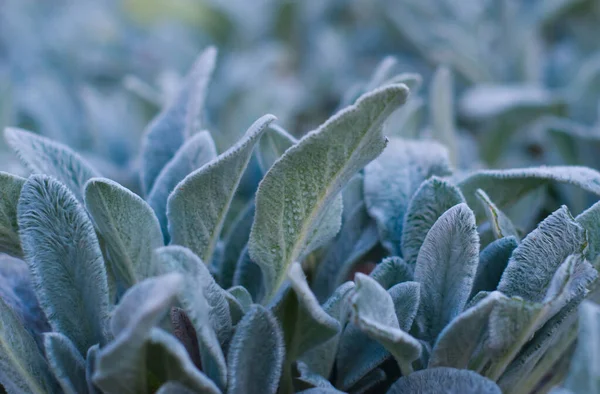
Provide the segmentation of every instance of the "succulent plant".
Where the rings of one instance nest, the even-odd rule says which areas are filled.
[[[453,393],[529,393],[565,375],[575,338],[578,306],[596,286],[600,238],[600,202],[574,217],[566,206],[559,206],[530,232],[516,225],[504,211],[531,191],[548,184],[570,186],[595,196],[600,196],[600,172],[577,166],[537,167],[503,170],[455,170],[457,134],[433,121],[432,139],[406,139],[396,135],[414,77],[378,78],[361,88],[362,94],[313,131],[297,140],[267,115],[256,120],[236,143],[220,153],[201,116],[207,86],[214,64],[214,49],[203,51],[179,91],[147,127],[142,144],[138,188],[133,191],[106,176],[106,168],[96,166],[65,145],[21,129],[7,128],[5,139],[31,173],[27,178],[0,172],[0,249],[3,253],[0,274],[0,382],[8,393],[234,393],[439,392],[440,386]],[[255,191],[239,189],[255,154],[263,177]],[[434,104],[443,118],[447,103]],[[446,77],[442,70],[436,83],[444,87]]]

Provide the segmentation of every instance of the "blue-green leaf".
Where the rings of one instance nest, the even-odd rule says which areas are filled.
[[[277,125],[271,125],[269,129],[262,136],[258,144],[258,163],[264,175],[267,172],[275,162],[277,160],[283,155],[286,150],[298,142],[299,141],[281,127]]]
[[[223,240],[223,250],[221,258],[218,264],[219,275],[218,276],[220,285],[224,288],[230,288],[233,284],[237,264],[247,243],[254,218],[254,202],[252,199],[234,220],[229,230]]]
[[[483,190],[477,189],[476,195],[485,211],[488,220],[495,236],[498,239],[505,237],[514,237],[518,242],[520,238],[515,227],[509,218],[497,207]]]
[[[580,214],[575,219],[580,225],[586,229],[587,233],[587,238],[588,244],[585,252],[587,258],[590,262],[595,263],[600,253],[600,202],[598,202]]]
[[[513,237],[507,237],[496,240],[488,245],[480,254],[476,273],[471,292],[471,298],[481,291],[491,291],[496,290],[505,269],[513,252],[518,246],[517,240]]]
[[[431,99],[429,104],[431,115],[432,131],[433,137],[447,148],[451,164],[456,166],[458,159],[458,142],[455,128],[454,109],[454,97],[452,73],[447,67],[441,66],[435,72],[432,78],[429,98]]]
[[[408,393],[431,394],[439,394],[442,387],[444,393],[451,394],[501,394],[500,388],[492,381],[472,371],[443,367],[422,370],[401,378],[395,383],[391,387],[386,394],[401,394]]]
[[[83,357],[67,337],[59,333],[45,333],[44,337],[45,353],[52,371],[58,380],[65,394],[87,394],[86,369],[85,362]]]
[[[17,213],[17,204],[21,191],[22,187],[26,180],[18,176],[2,172],[0,172],[0,251],[16,257],[22,257],[23,253],[18,232]]]
[[[161,386],[159,390],[155,394],[195,394],[192,390],[178,382],[173,381],[169,381]]]
[[[106,338],[105,325],[108,318],[108,289],[106,272],[104,262],[93,226],[83,208],[69,190],[57,181],[44,175],[32,175],[24,185],[18,205],[18,219],[21,239],[26,260],[29,263],[40,304],[54,330],[68,335],[82,355],[87,353],[88,348],[98,343],[103,344]]]
[[[234,277],[233,284],[237,286],[241,286],[247,289],[255,302],[258,302],[263,299],[264,293],[263,273],[260,268],[250,257],[247,245],[243,250],[236,265],[236,269]]]
[[[288,268],[292,262],[301,260],[304,255],[324,243],[336,234],[340,226],[340,218],[334,204],[341,206],[341,201],[336,203],[338,193],[353,175],[382,151],[386,142],[381,130],[384,120],[407,99],[408,89],[403,85],[390,85],[362,96],[355,104],[339,112],[316,130],[309,133],[290,149],[273,165],[260,184],[256,198],[256,214],[250,237],[249,248],[252,259],[261,267],[267,290],[267,299],[271,299],[284,280]]]
[[[244,137],[228,150],[209,163],[185,177],[177,186],[168,198],[167,213],[172,244],[188,247],[206,263],[210,263],[228,210],[236,190],[249,161],[255,144],[265,130],[275,118],[271,115],[265,115],[259,119],[249,128]]]
[[[375,269],[371,272],[370,276],[380,284],[384,289],[388,290],[396,284],[412,280],[414,276],[414,268],[406,263],[399,257],[394,256],[385,259],[375,267]]]
[[[96,369],[97,357],[99,349],[99,345],[98,344],[89,348],[85,362],[86,362],[86,369],[85,373],[87,384],[88,394],[101,394],[101,392],[98,388],[93,381],[93,375]]]

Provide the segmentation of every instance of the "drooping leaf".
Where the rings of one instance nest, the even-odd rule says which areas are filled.
[[[380,284],[386,291],[396,284],[412,280],[414,276],[414,268],[406,263],[401,258],[393,256],[385,259],[380,263],[376,267],[371,273],[370,276]]]
[[[382,154],[372,162],[365,167],[364,184],[365,201],[370,215],[377,221],[382,242],[385,247],[394,255],[400,255],[404,220],[410,200],[423,181],[435,175],[440,176],[445,176],[451,173],[448,155],[446,148],[434,141],[414,141],[398,139],[392,139]]]
[[[238,261],[241,256],[243,251],[247,244],[251,228],[254,218],[254,201],[250,201],[247,205],[234,220],[230,229],[224,237],[223,242],[223,251],[222,256],[218,264],[219,278],[219,283],[224,288],[232,287],[233,283]]]
[[[388,115],[405,101],[408,91],[404,85],[390,85],[363,96],[353,105],[340,112],[316,130],[309,133],[283,155],[271,168],[260,184],[256,198],[256,214],[249,241],[250,256],[261,268],[267,291],[267,299],[271,299],[285,278],[285,274],[290,264],[301,259],[303,255],[321,245],[336,234],[340,226],[340,218],[336,209],[332,209],[339,191],[354,174],[382,151],[385,146],[385,139],[381,132],[382,125]],[[338,204],[341,209],[341,200]]]
[[[581,252],[585,245],[585,229],[573,219],[567,208],[563,206],[539,224],[538,228],[530,233],[513,252],[511,257],[498,286],[498,290],[509,296],[518,296],[534,302],[542,300],[556,270],[568,255]]]
[[[17,213],[17,204],[21,191],[21,189],[26,180],[15,175],[9,174],[4,172],[0,172],[0,252],[6,253],[16,257],[22,257],[23,252],[22,250],[18,232]]]
[[[141,179],[142,189],[145,195],[149,194],[153,187],[156,179],[163,168],[173,157],[187,138],[191,136],[198,127],[198,118],[203,108],[208,84],[214,68],[216,57],[216,48],[210,47],[201,52],[173,102],[164,108],[147,127],[142,146],[141,165]]]
[[[206,263],[210,263],[228,210],[243,173],[250,159],[255,144],[265,130],[275,118],[271,115],[265,115],[259,119],[249,128],[244,137],[233,146],[214,160],[188,175],[177,185],[169,197],[167,205],[167,214],[172,244],[188,247]]]
[[[258,144],[258,163],[263,173],[266,173],[277,159],[279,159],[287,149],[296,144],[298,140],[281,127],[277,125],[271,125],[261,138]]]
[[[232,394],[240,393],[247,394],[275,394],[278,387],[285,352],[282,333],[274,316],[266,309],[259,305],[254,305],[238,325],[229,349],[228,356],[229,383],[227,393]]]
[[[427,235],[419,253],[416,264],[414,277],[416,281],[421,283],[421,307],[418,318],[418,323],[424,339],[432,343],[445,326],[462,312],[470,294],[479,259],[479,239],[473,213],[466,204],[461,203],[446,211],[435,223]]]
[[[152,251],[162,245],[162,235],[158,221],[152,210],[143,199],[117,183],[103,178],[94,178],[86,183],[84,197],[87,210],[91,215],[96,227],[108,250],[108,261],[122,291],[139,281],[158,274],[152,264]]]
[[[58,386],[43,355],[40,351],[33,338],[27,331],[9,306],[0,297],[0,382],[9,394],[27,393],[40,394],[52,393],[56,391]]]
[[[495,205],[484,191],[478,188],[476,195],[483,207],[485,211],[487,218],[490,223],[495,236],[498,239],[505,237],[513,237],[519,242],[519,236],[515,227],[509,218],[499,209]]]
[[[24,130],[12,128],[5,129],[5,138],[7,142],[17,154],[22,162],[26,165],[28,169],[34,173],[47,175],[55,178],[68,187],[79,201],[83,201],[83,185],[91,178],[100,175],[78,154],[66,146],[43,137]]]
[[[451,71],[446,67],[441,66],[437,69],[434,74],[431,82],[430,101],[429,105],[431,114],[432,132],[434,138],[445,146],[448,150],[450,161],[455,167],[458,161],[458,142],[455,128],[454,109],[454,102],[453,79]]]
[[[103,259],[93,227],[85,211],[70,191],[57,181],[44,175],[32,175],[23,186],[18,205],[18,219],[22,244],[26,260],[29,264],[40,303],[54,331],[67,333],[81,354],[86,354],[88,348],[98,343],[103,344],[106,338],[105,327],[108,316],[108,289],[106,272]]]
[[[83,357],[68,338],[62,334],[53,332],[44,334],[45,353],[51,369],[59,382],[65,394],[74,394],[87,393],[86,371],[85,362]]]
[[[518,247],[518,241],[513,237],[501,238],[489,244],[480,254],[476,273],[471,292],[471,297],[482,291],[492,291],[497,288],[504,271],[514,250]]]
[[[183,144],[177,151],[173,157],[164,167],[158,175],[151,190],[148,194],[147,201],[154,211],[159,221],[165,240],[168,241],[167,201],[170,194],[175,188],[187,175],[200,168],[207,163],[215,159],[217,155],[215,144],[208,131],[203,131],[196,134]]]
[[[421,184],[410,201],[403,220],[404,220],[401,242],[402,255],[407,263],[412,265],[416,264],[418,254],[429,231],[440,216],[450,208],[465,201],[460,190],[446,181],[436,177],[432,177]]]
[[[587,233],[587,239],[588,243],[586,253],[587,259],[591,262],[596,262],[597,258],[600,253],[600,202],[593,205],[575,218],[575,219],[580,225],[586,229]]]
[[[418,394],[438,394],[441,387],[447,394],[501,394],[500,388],[492,381],[472,371],[443,367],[431,368],[416,372],[408,376],[400,378],[387,392],[387,394],[420,393]]]

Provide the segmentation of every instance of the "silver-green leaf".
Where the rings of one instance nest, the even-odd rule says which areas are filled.
[[[44,341],[45,353],[52,371],[58,380],[65,394],[86,394],[88,388],[86,378],[86,370],[85,361],[83,357],[67,337],[59,333],[52,332],[44,334]]]
[[[10,174],[4,172],[0,172],[0,251],[16,257],[22,257],[23,253],[18,232],[17,213],[17,204],[21,191],[22,187],[26,180],[18,176]]]

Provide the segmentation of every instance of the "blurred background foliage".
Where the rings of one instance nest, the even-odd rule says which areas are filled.
[[[387,125],[389,134],[409,138],[438,138],[448,146],[459,172],[484,167],[502,168],[546,164],[578,164],[600,169],[600,39],[600,3],[596,0],[329,0],[280,1],[269,0],[0,0],[0,126],[20,126],[66,143],[86,156],[104,174],[138,191],[137,161],[140,139],[146,124],[173,96],[197,54],[211,44],[220,51],[203,121],[222,152],[256,119],[267,112],[277,115],[279,124],[297,137],[319,125],[335,110],[353,101],[361,93],[397,77],[412,84],[411,100]],[[559,203],[568,203],[575,214],[590,204],[589,197],[569,189],[545,189],[517,205],[519,225],[525,229]],[[254,191],[260,170],[254,162],[239,193]],[[23,171],[2,144],[2,171]]]

